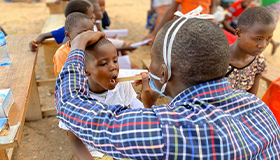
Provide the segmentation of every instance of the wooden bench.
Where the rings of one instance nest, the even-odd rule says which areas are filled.
[[[52,39],[48,39],[43,42],[42,46],[44,53],[45,57],[46,69],[48,77],[49,78],[55,78],[53,66],[54,65],[53,60],[54,55],[57,50],[61,45],[62,44],[57,44],[53,37]],[[41,33],[45,33],[50,32],[54,30],[58,29],[64,26],[65,20],[65,16],[62,14],[53,14],[48,17],[48,18]]]
[[[276,68],[269,66],[268,65],[268,69],[266,73],[262,75],[262,78],[261,79],[265,81],[266,81],[267,87],[269,87],[270,83],[280,77],[280,70],[279,70]]]
[[[3,89],[10,88],[13,94],[14,99],[14,103],[9,112],[8,116],[10,125],[13,126],[21,122],[13,142],[8,144],[0,144],[0,159],[12,159],[14,148],[20,145],[21,141],[21,137],[23,132],[23,128],[25,120],[37,120],[42,118],[42,115],[38,91],[35,78],[35,66],[36,62],[37,54],[30,51],[28,43],[32,40],[36,38],[36,35],[24,35],[10,36],[6,37],[8,53],[11,58],[11,64],[7,66],[0,66],[0,88]]]
[[[47,0],[46,3],[46,5],[49,9],[49,14],[64,14],[65,6],[66,8],[67,3],[66,1],[62,1],[58,4],[55,3],[56,0]]]

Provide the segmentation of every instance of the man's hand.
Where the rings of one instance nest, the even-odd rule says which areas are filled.
[[[33,52],[38,51],[39,42],[36,40],[32,40],[34,41],[30,41],[29,46],[31,51]]]
[[[158,99],[159,95],[160,94],[158,94],[154,91],[153,91],[149,85],[149,78],[147,74],[148,73],[141,73],[142,77],[142,88],[141,99],[143,104],[145,108],[150,108],[155,104],[157,99]],[[138,83],[139,85],[139,82]]]
[[[84,32],[75,37],[71,44],[71,51],[77,49],[85,50],[86,46],[96,43],[99,39],[103,37],[105,38],[105,34],[101,32],[87,31],[85,32]]]

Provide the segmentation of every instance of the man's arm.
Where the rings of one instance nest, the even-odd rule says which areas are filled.
[[[113,157],[123,158],[154,159],[163,159],[163,151],[162,149],[164,146],[162,134],[158,118],[152,109],[132,110],[122,106],[108,106],[90,98],[88,92],[88,88],[83,70],[84,70],[84,50],[86,45],[96,42],[101,37],[105,35],[103,33],[97,32],[87,31],[76,37],[72,42],[71,51],[63,68],[63,69],[58,76],[55,93],[55,104],[57,111],[57,118],[61,121],[78,137],[84,142]]]
[[[151,33],[143,39],[147,39],[152,38],[152,41],[148,43],[149,45],[152,44],[155,38],[157,33],[165,24],[166,23],[171,20],[174,16],[174,14],[177,10],[180,3],[175,1],[172,1],[172,2],[170,6],[166,12],[165,13],[161,21],[158,26],[154,29],[152,33]]]

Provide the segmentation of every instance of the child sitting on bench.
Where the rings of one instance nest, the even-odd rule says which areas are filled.
[[[274,30],[275,30],[274,19],[272,15],[268,10],[263,7],[251,7],[247,9],[240,15],[235,34],[237,37],[237,41],[230,46],[231,55],[230,64],[226,75],[233,89],[238,89],[243,90],[256,95],[258,90],[259,85],[259,81],[262,73],[266,71],[267,66],[265,57],[261,54],[265,49],[268,45],[272,38]]]
[[[118,105],[116,104],[129,105],[132,109],[136,106],[144,108],[143,104],[136,98],[136,94],[130,82],[117,83],[116,78],[118,77],[119,71],[118,59],[117,52],[113,44],[107,39],[103,38],[94,44],[87,47],[86,51],[85,64],[85,76],[88,76],[87,84],[84,84],[89,86],[89,90],[86,92],[89,92],[92,98],[96,99],[104,103]],[[70,40],[70,44],[75,37],[80,33],[84,32],[93,28],[93,23],[89,17],[84,14],[75,12],[77,13],[71,13],[67,18],[65,24],[66,35]],[[75,156],[81,159],[85,159],[94,157],[112,159],[112,158],[107,156],[93,148],[85,144],[70,131],[68,131],[70,146]],[[59,127],[65,130],[69,129],[61,122],[59,122]],[[70,46],[69,51],[70,53]]]
[[[64,13],[66,18],[70,13],[76,12],[80,12],[83,13],[87,15],[95,22],[94,8],[93,8],[92,4],[87,1],[81,0],[76,0],[69,2],[66,7]],[[40,34],[37,38],[29,43],[30,49],[32,51],[37,51],[38,49],[39,44],[40,44],[45,40],[50,38],[54,38],[57,43],[57,44],[61,44],[63,41],[65,37],[65,28],[63,27],[56,30],[49,32]]]

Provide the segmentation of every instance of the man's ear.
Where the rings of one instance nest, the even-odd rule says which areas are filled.
[[[86,76],[90,76],[90,72],[89,74],[88,70],[86,66],[84,68]]]
[[[241,29],[240,28],[236,28],[235,33],[234,31],[235,36],[240,37],[241,35]]]
[[[164,64],[162,64],[161,69],[161,75],[160,82],[163,84],[167,82],[168,80],[168,69],[166,65]]]
[[[70,33],[66,31],[65,30],[65,35],[67,38],[67,39],[71,40],[70,37]]]

